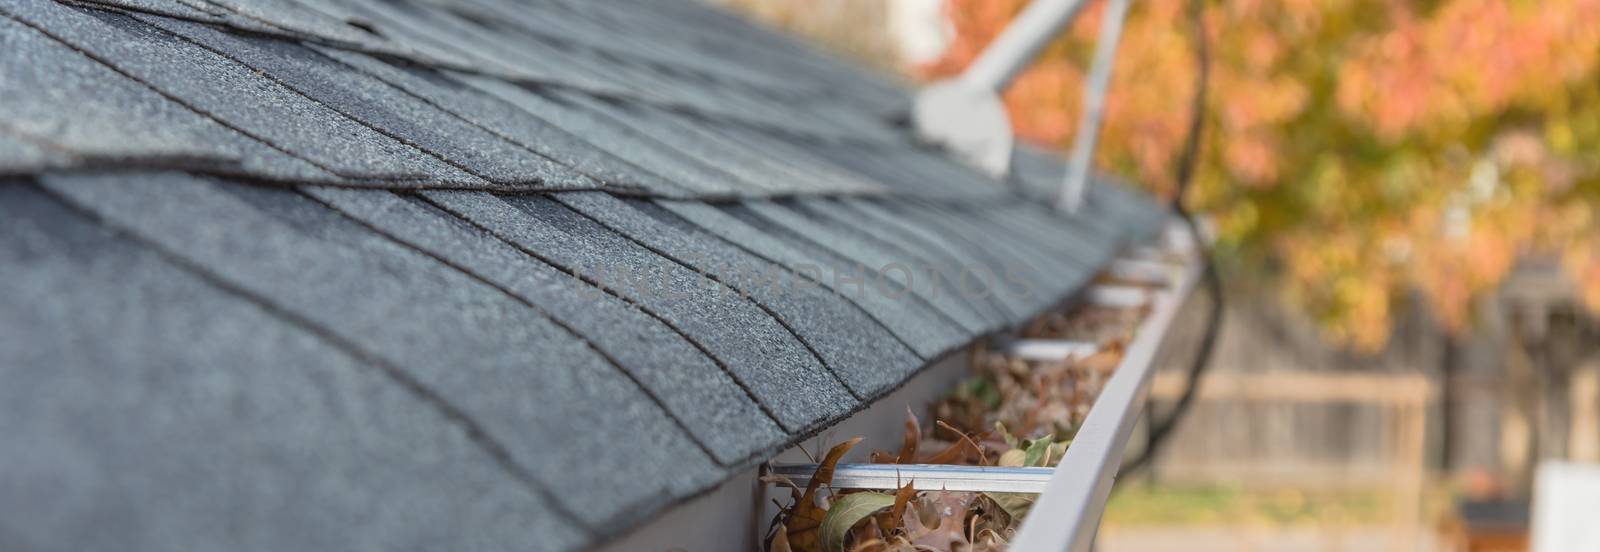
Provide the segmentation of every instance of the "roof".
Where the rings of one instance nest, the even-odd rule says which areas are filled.
[[[410,0],[0,0],[0,253],[0,511],[0,549],[570,549],[591,546],[725,480],[872,402],[935,360],[994,332],[1014,327],[1080,288],[1117,247],[1152,232],[1163,214],[1143,197],[1100,182],[1090,192],[1091,209],[1069,218],[1037,202],[1064,172],[1054,157],[1023,149],[1012,182],[997,183],[914,141],[903,123],[908,91],[693,1],[434,2]],[[987,267],[1025,293],[954,293],[971,278],[955,267]]]

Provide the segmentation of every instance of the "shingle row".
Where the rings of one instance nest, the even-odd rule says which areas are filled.
[[[480,473],[506,486],[546,523],[570,523],[573,542],[585,543],[696,493],[885,394],[931,361],[990,332],[1016,325],[1084,283],[1112,248],[1062,243],[1076,229],[1023,203],[968,209],[938,203],[852,198],[722,204],[621,198],[600,192],[515,195],[443,190],[415,193],[323,187],[263,187],[177,173],[39,176],[37,186],[5,184],[13,242],[66,224],[63,236],[90,233],[137,245],[101,261],[94,242],[45,236],[48,246],[16,244],[66,259],[57,264],[11,263],[14,285],[44,285],[49,273],[72,274],[57,285],[83,288],[72,300],[108,305],[93,315],[123,326],[149,316],[187,320],[215,316],[222,326],[198,348],[258,347],[257,339],[307,341],[276,358],[310,374],[358,374],[390,398],[433,413],[435,427],[458,444],[416,445],[410,456],[470,454],[480,466],[459,474],[445,469],[429,484],[473,486]],[[372,443],[340,444],[339,432],[361,432],[369,421],[300,421],[319,454],[356,458],[396,437],[377,426]],[[7,381],[31,387],[43,362],[88,370],[55,348],[60,338],[35,341],[30,330],[0,351],[24,372]],[[114,287],[98,284],[99,266],[132,255],[185,297],[154,310],[138,276]],[[140,359],[177,333],[123,335],[110,328],[91,354]],[[22,432],[96,432],[86,419],[18,417]],[[275,387],[229,390],[264,409],[289,409]],[[6,313],[8,327],[50,329],[34,318],[71,315],[32,307]],[[371,490],[365,475],[343,474],[352,494],[424,492],[410,482],[395,489]],[[187,372],[173,380],[195,385],[202,365],[173,360]],[[341,409],[392,408],[352,394]],[[76,382],[82,396],[119,392],[94,382]],[[215,377],[244,378],[250,363],[228,364]],[[215,470],[247,480],[254,460]],[[176,400],[217,400],[210,396],[188,397],[183,385],[159,392]],[[219,431],[240,413],[205,427],[174,426],[173,431]],[[446,493],[412,509],[446,508],[453,495]],[[91,446],[73,453],[96,459],[112,450]],[[69,501],[93,490],[74,483],[64,490]],[[168,469],[153,455],[135,470]],[[135,500],[142,490],[125,488],[116,500]],[[158,433],[142,446],[170,447]],[[43,230],[16,227],[57,219]]]
[[[235,34],[182,19],[147,14],[153,12],[181,15],[186,8],[154,9],[162,0],[140,2],[135,16],[61,5],[50,0],[8,0],[0,9],[10,19],[0,28],[8,45],[6,93],[24,119],[0,132],[13,147],[0,161],[0,173],[27,174],[42,168],[113,166],[171,167],[285,182],[319,182],[392,188],[441,187],[509,190],[603,189],[617,193],[689,198],[847,194],[902,195],[969,201],[1003,199],[1006,188],[900,136],[866,143],[822,143],[795,129],[726,123],[650,103],[588,93],[584,87],[539,87],[493,77],[390,62],[346,48]],[[1048,162],[1025,150],[1017,155],[1018,178],[1031,187],[1054,188]],[[272,12],[297,20],[339,10],[302,8]],[[437,33],[445,18],[415,21],[420,36]],[[1150,208],[1139,204],[1125,214],[1146,214],[1129,226],[1148,226]],[[509,43],[496,43],[491,51],[534,58]],[[80,103],[73,87],[95,90],[94,101]],[[613,20],[646,28],[660,27],[627,15]],[[811,122],[819,111],[784,116]],[[536,60],[519,58],[505,61],[525,68]],[[553,81],[579,83],[580,77],[564,74]],[[1114,205],[1140,201],[1136,198],[1112,198]],[[628,13],[612,6],[585,10]],[[282,22],[289,30],[309,26],[303,23]],[[50,64],[29,64],[25,59],[49,59]],[[833,110],[850,103],[822,102]],[[391,12],[408,4],[384,3]],[[873,120],[856,113],[844,120]],[[48,117],[30,126],[26,117]],[[858,92],[851,99],[878,95]]]
[[[671,17],[647,17],[652,7],[590,2],[546,2],[536,10],[508,0],[479,0],[455,3],[359,0],[317,0],[225,1],[206,3],[202,9],[178,0],[92,0],[96,5],[222,26],[240,31],[396,58],[424,67],[462,69],[512,81],[561,86],[683,109],[740,122],[822,138],[854,141],[895,139],[882,122],[868,122],[839,107],[837,93],[814,78],[797,78],[820,72],[814,64],[770,55],[748,62],[737,61],[716,48],[707,48],[703,30],[694,29],[698,19],[718,15],[708,6],[674,6]],[[883,105],[892,88],[850,86],[855,97],[871,97]]]
[[[0,183],[0,369],[0,430],[7,442],[0,450],[0,508],[7,512],[0,547],[9,550],[330,550],[385,549],[563,550],[581,546],[594,538],[552,508],[546,493],[516,478],[452,413],[394,381],[382,359],[293,316],[234,283],[129,233],[113,230],[89,214],[33,188]]]
[[[1097,183],[1084,213],[1067,217],[1042,206],[1064,170],[1058,160],[1024,149],[1010,184],[995,182],[914,141],[890,121],[905,109],[905,92],[691,0],[472,0],[454,4],[405,0],[95,0],[110,10],[45,0],[0,0],[0,105],[0,179],[0,213],[0,430],[19,444],[0,450],[0,510],[24,512],[0,534],[0,549],[47,543],[73,549],[578,549],[626,529],[883,396],[930,362],[1002,328],[1014,327],[1080,288],[1120,246],[1147,236],[1164,215],[1145,198]]]

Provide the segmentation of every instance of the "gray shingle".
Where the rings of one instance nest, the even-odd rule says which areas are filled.
[[[308,97],[397,140],[431,154],[440,161],[510,189],[596,188],[600,184],[525,148],[521,148],[397,88],[343,66],[307,48],[282,41],[231,34],[204,25],[168,18],[140,16],[143,20],[194,41],[265,74]]]
[[[391,365],[460,412],[508,454],[508,462],[524,471],[589,529],[630,524],[658,508],[720,480],[724,475],[640,389],[577,338],[512,298],[449,267],[405,249],[293,191],[209,183],[176,174],[46,178],[47,187],[101,217],[301,317]],[[631,450],[650,450],[650,455],[622,453]]]
[[[70,155],[58,148],[48,147],[41,143],[12,133],[0,126],[0,176],[13,175],[27,175],[55,168],[71,166],[76,160]]]
[[[806,179],[799,178],[796,171],[777,160],[750,151],[747,147],[719,138],[708,132],[678,124],[643,107],[600,100],[582,95],[556,91],[551,96],[570,105],[574,105],[623,125],[630,130],[655,142],[666,145],[679,156],[695,159],[736,177],[742,187],[743,194],[765,195],[808,186]]]
[[[1090,223],[1087,214],[1065,215],[1038,204],[1023,203],[1007,209],[987,209],[975,211],[1003,228],[1008,228],[1022,235],[1033,237],[1038,243],[1048,246],[1050,251],[1062,258],[1083,262],[1091,266],[1099,266],[1122,245],[1122,237],[1114,230],[1104,226]]]
[[[482,550],[575,549],[589,540],[550,511],[541,498],[511,477],[458,424],[374,366],[245,299],[226,292],[25,186],[0,185],[0,344],[0,430],[7,438],[0,454],[0,510],[7,511],[0,547],[10,550],[141,551],[200,550],[262,551],[442,548]]]
[[[67,337],[85,356],[104,366],[114,354],[151,360],[140,371],[227,386],[259,410],[226,411],[181,387],[126,386],[148,411],[112,401],[91,420],[5,418],[13,405],[0,404],[0,430],[24,426],[54,447],[79,426],[125,432],[85,454],[132,455],[132,474],[169,486],[184,482],[160,468],[155,443],[175,443],[177,470],[228,476],[225,491],[197,484],[174,502],[151,501],[147,517],[36,517],[25,533],[0,528],[0,550],[17,534],[52,548],[62,533],[140,544],[151,526],[167,532],[147,548],[213,549],[231,526],[253,531],[244,545],[272,549],[558,549],[593,546],[837,420],[981,335],[1021,321],[1080,289],[1117,247],[1150,234],[1165,214],[1150,200],[1098,177],[1089,191],[1092,209],[1069,217],[1038,199],[1059,183],[1062,162],[1023,147],[1012,181],[999,183],[914,140],[905,122],[910,92],[694,0],[473,0],[464,4],[426,0],[0,0],[0,39],[33,41],[0,53],[0,104],[20,107],[0,116],[0,173],[35,179],[79,213],[58,224],[119,229],[128,236],[99,240],[130,251],[43,265],[20,282],[0,281],[0,321],[45,315]],[[918,263],[994,265],[1029,289],[1027,296],[959,296],[961,274],[942,273],[936,294]],[[98,272],[59,277],[65,300],[31,298],[51,272],[136,258],[126,282]],[[34,349],[0,350],[0,368],[48,366],[74,350],[42,338]],[[289,498],[307,503],[299,512],[194,508],[224,499],[255,507]],[[210,419],[180,419],[169,406],[218,413]],[[230,348],[250,353],[241,365],[218,361]],[[780,288],[765,287],[760,271],[780,274]],[[31,476],[0,469],[0,485]],[[891,261],[911,270],[873,277]],[[484,190],[551,192],[547,195],[495,195]],[[129,490],[111,502],[134,504],[140,495]],[[26,239],[0,234],[0,250]],[[245,177],[246,185],[196,176]]]
[[[163,165],[215,171],[255,170],[288,179],[327,180],[332,175],[257,142],[202,116],[117,73],[35,29],[0,16],[0,104],[7,105],[8,118],[0,124],[5,132],[68,154],[83,163],[128,165]]]
[[[205,2],[237,15],[233,19],[242,18],[259,22],[303,36],[317,37],[337,43],[374,50],[390,50],[395,47],[381,38],[295,0],[205,0]]]
[[[483,55],[482,50],[467,48],[462,44],[476,38],[450,33],[450,22],[439,18],[413,14],[414,8],[404,3],[394,2],[371,2],[360,0],[300,0],[313,8],[348,21],[356,21],[380,34],[439,61],[435,64],[417,63],[426,67],[444,67],[489,72],[506,78],[527,79],[542,82],[556,82],[556,78],[537,71],[535,66],[519,63],[508,63],[492,55]]]
[[[458,74],[453,76],[480,90],[542,117],[564,130],[580,136],[617,157],[626,159],[646,170],[662,176],[671,182],[692,192],[691,196],[708,197],[729,197],[759,189],[756,185],[747,184],[723,170],[674,150],[671,146],[635,130],[615,119],[529,90],[514,84],[486,77]],[[682,197],[686,195],[669,193],[661,195]]]
[[[445,208],[546,261],[602,284],[673,326],[716,358],[791,432],[798,432],[849,411],[855,402],[844,387],[781,324],[730,289],[626,240],[559,204],[538,196],[508,196],[500,199],[485,193],[435,191],[424,194]]]
[[[884,228],[896,239],[908,243],[921,243],[924,247],[941,251],[943,258],[952,263],[954,273],[951,277],[965,294],[1000,303],[1010,324],[1022,323],[1035,307],[1006,282],[1009,260],[1005,255],[997,254],[991,246],[972,241],[974,237],[950,230],[947,226],[923,224],[911,218],[899,216],[879,206],[879,202],[861,198],[844,198],[826,203],[826,208],[839,211],[842,216],[872,221]]]
[[[671,329],[629,304],[529,256],[427,203],[407,200],[387,192],[312,187],[304,191],[340,211],[429,254],[463,268],[528,302],[586,339],[637,380],[724,464],[733,464],[779,446],[787,437],[723,370]]]
[[[106,3],[131,11],[143,11],[165,16],[187,18],[198,21],[209,21],[222,22],[230,19],[228,10],[213,3],[190,0],[107,0]],[[266,25],[261,26],[265,29]]]
[[[657,204],[690,222],[750,252],[789,269],[798,274],[815,274],[818,284],[855,303],[885,326],[924,359],[935,358],[964,343],[968,337],[965,331],[933,307],[909,297],[891,298],[885,294],[864,292],[862,287],[843,283],[834,276],[845,269],[845,263],[811,244],[772,233],[760,227],[704,203],[681,201],[658,201]]]
[[[332,48],[316,47],[319,52],[409,92],[504,139],[536,152],[601,182],[613,190],[633,189],[642,192],[666,195],[681,194],[684,190],[670,181],[609,153],[511,103],[466,85],[435,71],[387,63],[371,56]]]
[[[906,205],[893,202],[876,202],[878,206],[899,219],[912,223],[940,229],[973,240],[981,240],[973,245],[996,253],[1000,257],[997,261],[1005,285],[1001,287],[1005,296],[1014,296],[1027,305],[1020,312],[1035,313],[1053,303],[1055,298],[1063,296],[1093,273],[1092,267],[1077,264],[1053,254],[1032,239],[989,224],[970,210],[940,209],[922,205]]]
[[[1132,191],[1128,185],[1112,181],[1101,175],[1093,175],[1085,192],[1086,205],[1091,207],[1083,211],[1096,228],[1113,229],[1125,239],[1146,239],[1160,228],[1167,214],[1167,208],[1156,203],[1152,198]],[[1013,180],[1022,194],[1034,198],[1042,204],[1051,204],[1059,190],[1066,168],[1066,160],[1025,145],[1016,149],[1013,158]]]
[[[184,44],[167,33],[123,15],[73,8],[48,0],[18,0],[6,8],[13,14],[161,92],[251,136],[263,140],[338,175],[358,179],[386,179],[385,186],[403,185],[403,181],[430,178],[438,182],[479,183],[483,181],[425,156],[414,149],[375,132],[287,88],[262,78],[259,73],[201,48]]]
[[[792,210],[837,229],[848,231],[859,238],[860,242],[873,244],[878,248],[911,263],[920,278],[926,278],[930,287],[936,286],[935,297],[950,297],[984,319],[987,327],[994,328],[1010,325],[1013,321],[1011,315],[992,297],[967,292],[967,288],[961,281],[962,268],[980,264],[977,260],[964,258],[962,254],[953,254],[941,244],[924,240],[922,236],[906,232],[898,226],[884,223],[872,218],[859,216],[840,206],[834,201],[818,198],[798,198],[787,203]]]
[[[968,201],[1003,198],[1005,189],[993,182],[972,183],[966,179],[953,179],[929,170],[919,164],[924,158],[907,151],[910,145],[896,146],[882,145],[871,147],[855,145],[824,145],[807,147],[817,155],[893,189],[896,194],[934,199],[952,199]]]
[[[731,212],[747,213],[787,232],[792,236],[804,238],[864,268],[873,288],[870,292],[907,297],[914,296],[932,305],[962,327],[969,336],[981,334],[992,328],[982,315],[955,295],[940,292],[941,286],[916,269],[921,263],[914,256],[885,248],[878,244],[863,240],[860,232],[853,232],[811,219],[776,203],[765,201],[749,201],[738,204]],[[897,291],[890,283],[898,285]]]
[[[1135,191],[1131,183],[1123,182],[1097,174],[1086,192],[1088,204],[1095,205],[1100,216],[1091,220],[1093,225],[1118,229],[1124,240],[1143,240],[1151,238],[1164,227],[1164,223],[1170,215],[1170,206],[1157,203],[1154,198]]]
[[[644,201],[627,202],[602,193],[562,193],[552,198],[665,256],[705,274],[743,294],[784,323],[860,397],[873,397],[893,386],[922,365],[921,360],[900,341],[858,307],[781,267],[737,248],[694,227],[661,208]]]

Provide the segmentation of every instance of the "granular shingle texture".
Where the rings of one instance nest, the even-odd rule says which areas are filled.
[[[1117,250],[1152,237],[1167,215],[1147,197],[1097,179],[1079,216],[1045,207],[1065,168],[1057,158],[1024,147],[1008,180],[995,181],[916,141],[903,124],[910,92],[693,0],[473,0],[451,3],[411,0],[0,0],[0,245],[0,473],[0,550],[322,550],[387,549],[564,550],[591,548],[736,475],[880,398],[936,359],[1025,321],[1078,292]]]

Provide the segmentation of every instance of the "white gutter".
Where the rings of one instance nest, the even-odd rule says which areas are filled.
[[[918,491],[934,490],[1035,493],[1039,496],[1010,545],[1012,549],[1090,551],[1129,437],[1144,408],[1151,386],[1155,357],[1175,319],[1201,277],[1205,265],[1184,226],[1175,222],[1162,237],[1165,262],[1140,259],[1122,267],[1124,275],[1154,280],[1168,267],[1160,288],[1140,286],[1093,286],[1082,296],[1085,304],[1107,304],[1123,307],[1150,305],[1150,313],[1140,322],[1123,355],[1059,463],[1053,468],[1013,468],[949,465],[838,464],[830,484],[832,488],[892,490],[911,482]],[[1055,360],[1094,353],[1096,345],[1075,340],[1017,340],[1007,346],[1008,353],[1040,360]],[[769,471],[803,487],[818,467],[813,463],[774,464]],[[898,431],[896,419],[879,417],[880,433]],[[892,435],[881,442],[893,442]]]
[[[1141,323],[1119,364],[1095,401],[1087,417],[1010,545],[1013,550],[1058,550],[1087,551],[1091,549],[1130,434],[1145,405],[1154,369],[1153,362],[1168,330],[1201,276],[1204,264],[1191,250],[1184,255],[1183,271],[1171,288],[1153,292],[1152,313]]]

